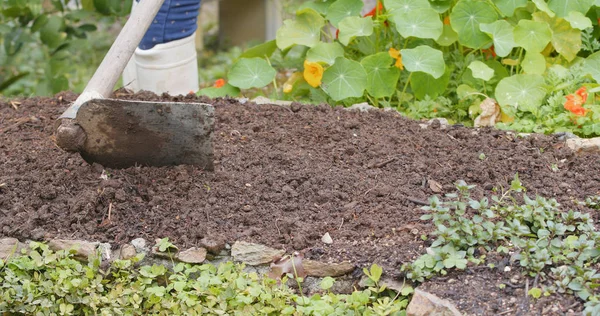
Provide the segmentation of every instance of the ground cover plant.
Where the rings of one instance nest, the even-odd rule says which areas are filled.
[[[470,124],[481,112],[480,104],[487,97],[494,98],[501,110],[498,127],[528,132],[546,133],[567,131],[587,137],[600,135],[600,108],[595,97],[600,79],[597,66],[600,60],[600,50],[597,4],[592,0],[579,1],[431,0],[388,0],[380,2],[367,13],[361,0],[307,1],[296,13],[296,17],[285,21],[274,40],[247,50],[232,67],[227,76],[228,84],[203,90],[201,94],[212,96],[239,95],[241,90],[272,86],[272,97],[311,102],[348,105],[366,101],[375,106],[395,108],[412,118],[446,117],[452,121]],[[286,70],[288,79],[282,84],[276,80],[276,73]]]
[[[159,264],[141,266],[136,264],[143,258],[141,254],[130,260],[114,260],[109,267],[101,267],[99,254],[91,255],[86,264],[74,259],[73,254],[65,250],[54,252],[45,244],[33,242],[22,253],[6,260],[0,259],[0,312],[33,315],[57,314],[64,315],[205,315],[258,315],[401,315],[407,304],[408,291],[401,295],[389,297],[385,287],[378,286],[382,268],[375,265],[366,271],[373,287],[347,295],[334,294],[330,290],[336,280],[329,277],[320,282],[321,293],[307,297],[292,290],[286,284],[288,276],[284,276],[282,280],[264,278],[254,273],[243,272],[244,265],[228,262],[215,266],[211,264],[195,265],[181,263],[173,264],[171,269]]]

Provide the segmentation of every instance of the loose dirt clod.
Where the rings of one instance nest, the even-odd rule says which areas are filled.
[[[555,198],[567,208],[589,211],[572,202],[600,192],[600,154],[574,155],[566,146],[557,146],[555,138],[536,135],[521,139],[490,128],[479,129],[477,135],[472,135],[472,129],[450,126],[445,129],[421,129],[418,122],[407,120],[397,113],[380,111],[360,112],[322,106],[304,106],[296,112],[274,105],[239,104],[233,99],[201,100],[215,105],[215,171],[210,173],[193,166],[105,169],[106,180],[101,179],[102,169],[88,164],[77,155],[64,152],[54,145],[51,138],[54,121],[75,98],[74,94],[65,93],[53,98],[32,98],[12,101],[21,103],[17,110],[7,101],[0,101],[0,115],[6,124],[34,116],[48,118],[34,124],[21,124],[0,134],[0,183],[5,185],[0,188],[0,237],[13,237],[21,239],[81,239],[112,243],[114,248],[140,237],[149,240],[165,237],[182,249],[201,245],[204,237],[222,240],[231,245],[236,241],[260,243],[273,248],[302,252],[306,259],[327,262],[350,262],[360,268],[376,262],[392,277],[398,276],[400,265],[423,253],[428,246],[420,237],[432,231],[430,223],[418,220],[425,213],[419,206],[433,194],[426,179],[435,179],[440,196],[454,191],[453,183],[460,179],[475,185],[474,198],[492,194],[492,190],[507,187],[516,172],[530,193]],[[459,310],[472,314],[492,314],[509,309],[516,310],[523,296],[520,289],[499,290],[497,284],[507,281],[505,272],[482,268],[473,274],[459,272],[451,276],[459,282],[430,281],[429,292],[456,302]],[[193,101],[195,96],[164,97],[142,92],[136,95],[122,94],[121,98],[148,100]],[[533,313],[558,298],[542,298],[531,303]],[[322,245],[322,232],[334,232],[334,244]],[[563,307],[575,303],[565,295]],[[101,225],[110,208],[111,216],[106,225]],[[418,227],[417,235],[402,227]],[[510,305],[510,297],[518,297],[517,303]],[[235,129],[242,137],[230,134]],[[478,159],[483,151],[487,159]],[[469,287],[460,282],[469,280]]]

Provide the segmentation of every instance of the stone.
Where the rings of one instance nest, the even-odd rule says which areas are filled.
[[[345,108],[347,110],[357,110],[361,112],[368,112],[369,110],[373,110],[378,108],[372,106],[366,102],[362,102],[364,103],[360,103],[354,104],[349,107]]]
[[[312,260],[306,259],[302,261],[305,273],[309,276],[320,277],[336,277],[344,275],[349,273],[353,271],[355,267],[352,263],[348,262],[338,263],[325,263]]]
[[[132,245],[130,244],[126,244],[122,246],[120,250],[120,259],[123,260],[127,260],[132,258],[136,256],[137,254],[136,248]]]
[[[587,152],[588,153],[600,153],[600,137],[596,137],[594,138],[585,139],[581,138],[577,138],[567,139],[565,143],[566,143],[567,147],[577,153]]]
[[[225,249],[225,242],[222,240],[218,238],[205,237],[200,240],[200,245],[204,248],[210,253],[215,255],[219,255],[222,250]]]
[[[333,242],[333,241],[329,233],[327,231],[322,237],[322,239],[321,239],[323,243],[328,244],[332,244]]]
[[[137,238],[131,241],[131,245],[135,248],[136,252],[141,252],[145,253],[149,251],[146,240],[143,238]]]
[[[434,295],[418,289],[415,290],[413,297],[406,309],[406,316],[460,316],[462,315],[454,305],[447,300],[441,299]]]
[[[90,242],[82,240],[73,240],[57,239],[53,239],[48,242],[49,248],[55,251],[64,250],[75,250],[75,257],[82,260],[87,260],[90,255],[96,255],[96,249],[99,243],[95,242]]]
[[[176,257],[175,258],[180,261],[187,263],[196,264],[204,262],[206,258],[207,252],[206,248],[201,248],[193,247],[186,250],[177,253]]]
[[[109,261],[113,259],[112,256],[111,245],[108,243],[99,243],[97,247],[100,252],[102,260],[103,261]]]
[[[21,243],[17,239],[13,238],[1,238],[0,241],[0,259],[5,260],[14,255],[20,255],[21,249],[25,249],[25,245]]]
[[[249,265],[257,265],[269,263],[275,259],[279,258],[283,256],[286,250],[275,249],[259,244],[252,243],[241,241],[236,241],[231,248],[231,254],[235,261],[242,262]]]

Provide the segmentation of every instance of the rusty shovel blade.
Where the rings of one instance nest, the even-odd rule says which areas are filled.
[[[132,166],[163,166],[185,164],[196,165],[207,170],[213,170],[213,153],[212,142],[214,126],[214,106],[203,103],[187,103],[130,101],[110,99],[93,99],[81,105],[74,121],[84,130],[86,137],[85,142],[79,151],[84,160],[90,163],[95,162],[109,168],[124,168]]]

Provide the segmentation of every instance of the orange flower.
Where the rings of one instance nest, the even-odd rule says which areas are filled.
[[[292,92],[294,86],[299,79],[302,78],[302,73],[298,72],[294,72],[283,85],[283,92],[287,94],[288,93]]]
[[[443,24],[446,25],[450,25],[450,20],[449,16],[445,16],[447,17],[444,17]]]
[[[370,11],[363,16],[364,17],[370,16],[374,17],[379,13],[383,11],[383,7],[382,3],[378,1],[376,6]]]
[[[493,58],[494,58],[498,55],[495,52],[494,45],[491,46],[491,47],[487,49],[483,49],[482,51],[485,55],[486,59]]]
[[[401,70],[405,69],[404,68],[402,61],[402,57],[400,51],[394,48],[390,48],[388,52],[391,57],[395,59],[396,59],[395,66]]]
[[[320,86],[324,71],[323,66],[316,62],[311,62],[305,59],[304,64],[304,70],[303,74],[304,78],[308,84],[315,88]]]
[[[219,88],[223,87],[226,83],[227,82],[223,79],[219,79],[217,80],[216,80],[213,86],[214,87]]]
[[[581,106],[586,102],[588,95],[585,87],[583,87],[579,89],[573,94],[570,94],[565,97],[568,100],[564,104],[564,108],[569,111],[578,116],[585,116],[588,110]]]

